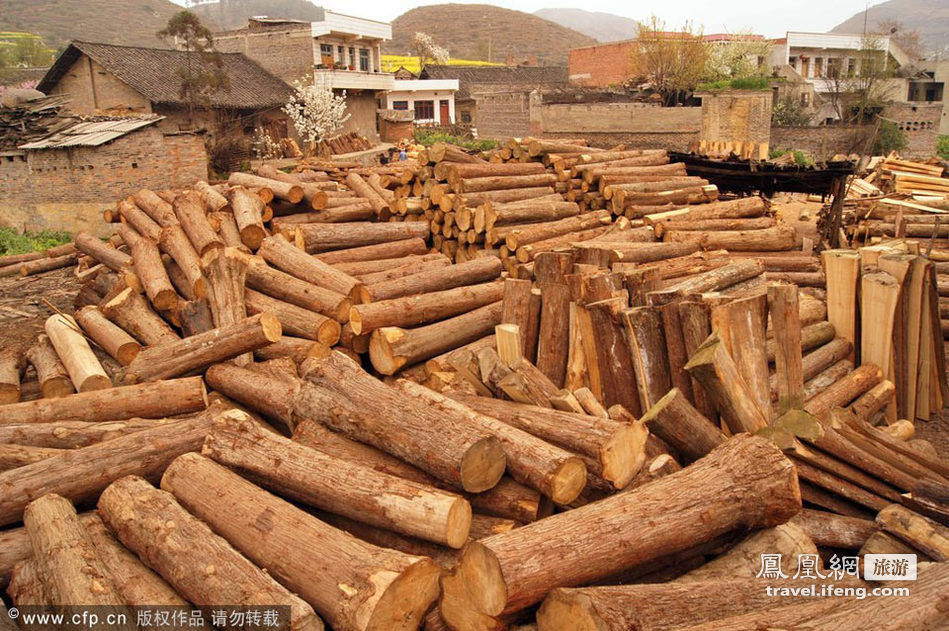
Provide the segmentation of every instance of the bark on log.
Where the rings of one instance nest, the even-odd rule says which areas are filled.
[[[69,500],[54,494],[48,494],[32,502],[26,507],[23,518],[39,574],[46,580],[46,591],[50,599],[50,605],[71,611],[73,607],[90,606],[106,607],[109,612],[116,614],[123,612],[125,603],[119,594],[108,567],[98,557],[93,543],[80,522],[76,512]],[[120,624],[119,628],[132,629],[136,627],[132,624]]]
[[[586,468],[582,460],[569,452],[537,438],[531,434],[478,412],[468,406],[407,380],[398,380],[394,386],[408,396],[420,401],[440,414],[494,435],[501,443],[507,457],[507,466],[513,479],[539,491],[559,504],[569,504],[579,495],[586,483]]]
[[[270,267],[261,259],[251,259],[247,269],[246,286],[277,299],[317,312],[343,323],[347,322],[352,302],[347,296],[310,283]]]
[[[113,323],[95,306],[89,305],[77,311],[75,317],[76,322],[80,325],[87,335],[120,364],[126,366],[135,358],[141,349],[141,345],[121,328]]]
[[[324,224],[304,224],[298,227],[302,234],[306,251],[311,254],[316,253],[324,253],[334,250],[381,244],[393,245],[389,242],[402,241],[419,237],[424,238],[430,234],[430,227],[424,222],[375,223],[357,222]],[[331,262],[321,257],[324,262]]]
[[[626,424],[609,419],[560,411],[501,400],[449,392],[448,396],[485,415],[569,450],[585,456],[596,464],[593,471],[618,489],[625,487],[641,468],[645,460],[645,445],[648,432],[641,422]]]
[[[75,237],[75,242],[78,250],[116,272],[124,272],[130,270],[133,262],[132,257],[128,254],[110,246],[94,236],[85,232],[78,232]]]
[[[258,254],[275,267],[299,279],[349,297],[355,303],[368,302],[369,295],[361,281],[306,253],[302,250],[290,244],[283,235],[278,234],[264,239]]]
[[[42,398],[54,398],[69,395],[75,392],[67,370],[60,360],[46,334],[40,334],[36,342],[26,353],[26,358],[34,367],[41,390]]]
[[[246,481],[236,474],[197,454],[188,454],[171,465],[162,480],[162,488],[171,491],[188,510],[209,524],[249,558],[313,605],[332,627],[341,631],[414,630],[438,594],[438,566],[428,558],[409,555],[367,544],[326,524]]]
[[[58,449],[73,449],[86,446],[174,421],[174,419],[130,419],[121,421],[101,421],[97,422],[67,421],[44,423],[0,424],[0,444],[11,444]]]
[[[343,263],[351,263],[405,257],[415,255],[426,255],[428,251],[424,238],[428,236],[427,232],[423,237],[411,237],[370,245],[355,247],[318,254],[316,258],[328,264],[335,265]]]
[[[673,388],[650,408],[640,420],[645,424],[649,431],[668,443],[690,462],[697,460],[711,452],[716,447],[727,440],[719,428],[697,410],[677,388]]]
[[[493,280],[499,277],[503,268],[500,260],[493,257],[487,257],[472,260],[465,263],[423,271],[409,276],[368,285],[366,290],[373,301],[379,301],[417,294],[443,290]]]
[[[770,391],[768,381],[768,358],[766,352],[766,332],[768,309],[767,295],[762,293],[729,301],[711,308],[711,321],[712,329],[717,331],[728,352],[734,360],[740,374],[766,418],[770,422]]]
[[[240,473],[244,477],[264,487],[300,502],[376,526],[459,549],[468,538],[471,520],[471,507],[461,496],[374,470],[310,447],[286,439],[266,430],[245,414],[236,411],[217,417],[201,451],[204,455]]]
[[[166,273],[156,242],[140,235],[128,226],[124,224],[119,227],[118,232],[124,242],[129,246],[134,264],[135,272],[143,287],[152,305],[159,310],[167,310],[173,308],[178,301],[178,297]]]
[[[206,292],[205,280],[202,274],[200,259],[194,247],[179,224],[172,224],[161,229],[158,238],[159,249],[169,254],[184,281],[177,282],[166,269],[172,282],[186,298],[192,299],[205,297]]]
[[[64,365],[77,392],[86,392],[111,388],[112,383],[82,334],[78,324],[71,316],[55,314],[46,319],[44,329],[58,356]]]
[[[893,504],[880,511],[876,518],[877,523],[881,525],[883,529],[923,552],[937,562],[949,561],[949,528],[914,512],[902,506]]]
[[[770,527],[784,522],[801,510],[801,498],[794,469],[772,443],[760,437],[735,437],[692,466],[630,493],[623,493],[468,545],[455,571],[442,580],[441,612],[448,624],[461,630],[493,628],[497,615],[518,611],[540,600],[552,587],[584,584],[710,540],[737,527]],[[580,534],[596,530],[595,539]],[[524,563],[529,556],[535,563]],[[631,522],[640,526],[630,530]]]
[[[655,307],[639,307],[623,311],[622,318],[632,354],[632,361],[640,398],[640,410],[647,410],[660,400],[672,387],[670,372],[666,358],[666,347],[663,331],[661,313]]]
[[[234,172],[230,174],[228,184],[252,188],[267,188],[271,190],[274,196],[293,204],[297,204],[303,201],[304,195],[303,188],[299,185],[290,182],[258,176],[252,174],[239,172]]]
[[[19,351],[12,348],[0,349],[0,405],[4,405],[19,402],[21,396],[20,377],[21,379],[22,356]]]
[[[242,243],[252,251],[256,251],[266,234],[263,224],[262,216],[265,208],[265,203],[255,194],[240,186],[229,188],[228,197],[239,232]]]
[[[236,248],[215,248],[202,257],[202,266],[204,274],[207,278],[208,300],[214,327],[223,327],[237,324],[248,317],[245,301],[245,288],[248,264],[248,256]],[[245,365],[253,360],[251,354],[242,354],[234,360],[240,365]]]
[[[253,315],[268,312],[276,316],[280,323],[283,331],[291,335],[317,341],[330,347],[339,341],[341,329],[340,323],[319,313],[285,302],[250,289],[244,289],[244,300],[248,315]]]
[[[236,605],[284,605],[290,608],[290,629],[297,631],[315,631],[323,629],[322,622],[309,605],[286,589],[231,546],[226,539],[216,534],[201,520],[184,509],[171,494],[157,489],[140,477],[130,475],[117,480],[104,491],[98,501],[99,514],[123,545],[138,555],[144,563],[161,576],[183,597],[195,605],[204,606],[226,603]]]
[[[500,321],[502,302],[499,301],[458,316],[432,324],[408,330],[395,327],[384,327],[373,331],[370,341],[370,357],[373,367],[382,374],[393,375],[404,367],[412,365],[481,338],[490,333]]]
[[[113,298],[100,305],[101,310],[108,318],[141,342],[148,346],[172,343],[180,338],[162,318],[154,312],[142,296],[136,292],[132,287],[123,290]]]
[[[818,546],[845,549],[859,550],[866,542],[869,537],[880,530],[880,526],[872,521],[804,508],[792,521],[802,528],[814,542]]]
[[[691,295],[721,290],[746,280],[759,276],[763,271],[763,267],[759,261],[746,259],[735,261],[729,264],[684,280],[670,287],[649,293],[649,300],[651,304],[658,305],[666,304]]]
[[[280,340],[282,333],[280,322],[272,313],[262,313],[245,319],[241,322],[221,327],[171,343],[144,349],[128,367],[125,373],[125,381],[153,381],[171,378],[202,370],[215,363],[226,360],[271,344]]]
[[[872,364],[864,364],[805,403],[805,411],[820,419],[828,418],[831,410],[836,407],[843,407],[878,384],[882,379],[882,374],[879,368]]]
[[[359,197],[368,200],[378,218],[383,221],[388,220],[392,213],[391,204],[357,173],[350,172],[346,175],[345,182]]]
[[[188,191],[176,197],[173,207],[181,226],[198,255],[202,256],[212,249],[225,247],[224,242],[211,225],[206,214],[203,202],[200,195],[193,191]]]

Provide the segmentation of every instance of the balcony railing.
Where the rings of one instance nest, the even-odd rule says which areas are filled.
[[[395,85],[394,75],[390,73],[374,72],[355,70],[321,68],[315,67],[314,72],[314,78],[317,83],[322,83],[334,89],[357,89],[390,90],[394,89]]]

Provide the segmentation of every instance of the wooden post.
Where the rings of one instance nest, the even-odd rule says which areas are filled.
[[[570,292],[564,277],[573,261],[570,254],[549,252],[538,255],[534,263],[535,274],[541,294],[541,306],[536,365],[558,388],[563,387],[566,373],[566,366],[569,349],[569,314]]]
[[[871,363],[879,367],[884,379],[895,380],[894,357],[894,330],[896,313],[900,295],[900,285],[894,277],[884,272],[866,273],[861,278],[860,312],[861,320],[861,329],[865,334],[861,335],[860,348],[861,364]],[[886,416],[889,422],[897,421],[895,400],[888,402]]]
[[[198,606],[225,603],[236,605],[254,605],[262,601],[290,607],[290,629],[302,631],[322,631],[323,624],[309,605],[289,591],[233,548],[226,539],[216,534],[201,520],[184,509],[171,494],[157,489],[140,477],[130,475],[119,479],[104,491],[98,501],[98,513],[123,545],[135,553],[188,601]]]
[[[850,250],[826,250],[820,253],[826,279],[828,320],[833,325],[837,335],[849,341],[852,349],[849,359],[856,362],[856,352],[858,348],[857,293],[860,270],[860,257],[857,252]]]
[[[112,384],[81,332],[79,326],[73,318],[66,315],[54,314],[45,321],[45,330],[57,354],[68,371],[71,380],[78,393],[111,388]]]
[[[804,378],[802,366],[801,339],[801,330],[799,314],[798,287],[793,285],[773,285],[768,288],[768,300],[770,313],[774,328],[777,401],[779,415],[793,409],[804,409]]]

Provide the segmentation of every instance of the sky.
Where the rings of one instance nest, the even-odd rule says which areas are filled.
[[[490,4],[530,13],[543,8],[579,8],[590,11],[602,11],[642,21],[655,12],[671,28],[677,28],[690,19],[695,26],[703,26],[706,33],[750,31],[770,37],[781,37],[787,31],[802,31],[825,32],[867,7],[867,0],[798,0],[779,2],[772,0],[667,0],[663,2],[645,2],[606,0],[500,0],[494,1],[474,0],[468,3]],[[347,0],[318,0],[313,2],[328,9],[361,17],[390,21],[416,6],[444,3],[437,0],[361,0],[358,4]],[[185,0],[173,0],[179,4],[185,4]],[[458,3],[466,0],[451,0]],[[870,5],[879,3],[871,0]]]

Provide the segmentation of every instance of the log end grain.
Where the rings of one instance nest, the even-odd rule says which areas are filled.
[[[383,327],[372,332],[369,345],[369,352],[371,361],[374,368],[383,375],[392,375],[404,367],[407,361],[405,357],[396,356],[391,345],[405,335],[405,331],[398,327]]]
[[[637,421],[624,426],[613,435],[608,441],[603,444],[599,460],[603,464],[602,477],[613,484],[615,488],[620,489],[625,488],[641,469],[646,459],[645,447],[649,433],[644,423]]]
[[[506,457],[501,443],[495,437],[487,437],[472,444],[462,459],[460,470],[460,476],[464,490],[473,493],[479,493],[493,488],[500,480],[504,473],[506,466]]]
[[[260,325],[263,332],[264,336],[269,342],[274,343],[279,342],[282,337],[282,326],[276,315],[264,312],[260,318]]]
[[[538,628],[551,631],[605,631],[610,628],[609,622],[598,615],[595,607],[588,596],[577,590],[565,589],[555,589],[550,592],[537,613]]]
[[[259,249],[262,242],[266,235],[264,228],[255,224],[247,225],[240,229],[240,237],[243,244],[253,251],[255,251]]]
[[[392,630],[409,631],[418,629],[425,614],[439,595],[439,578],[441,574],[441,568],[437,563],[426,557],[413,564],[388,586],[373,609],[371,617],[365,627],[366,631],[387,631]],[[380,571],[380,582],[389,579],[381,575],[388,572]]]
[[[490,549],[477,541],[471,541],[465,548],[454,572],[445,575],[441,581],[442,593],[440,605],[442,616],[452,629],[482,629],[497,628],[492,617],[499,615],[504,609],[508,596],[499,561]]]
[[[317,341],[326,346],[334,346],[339,342],[342,330],[342,326],[337,320],[327,319],[318,327],[317,334]]]
[[[587,478],[587,472],[586,465],[581,458],[566,458],[555,471],[551,483],[551,498],[556,504],[566,505],[575,500],[586,486]]]

